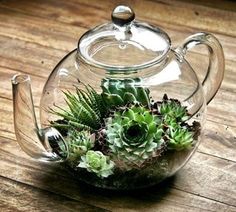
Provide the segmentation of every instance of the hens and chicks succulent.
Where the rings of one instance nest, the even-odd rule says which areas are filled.
[[[68,109],[58,107],[52,110],[53,113],[64,119],[52,122],[51,125],[55,127],[65,135],[69,151],[68,161],[71,166],[84,169],[95,174],[102,179],[114,173],[115,169],[125,170],[140,169],[161,156],[167,151],[180,151],[191,148],[194,143],[194,129],[186,122],[190,117],[186,108],[182,106],[178,100],[170,99],[165,94],[162,101],[150,103],[150,92],[147,88],[143,88],[141,80],[137,78],[120,80],[114,79],[104,79],[101,86],[102,90],[102,94],[98,94],[91,86],[85,86],[86,91],[78,88],[75,95],[69,92],[64,92]]]

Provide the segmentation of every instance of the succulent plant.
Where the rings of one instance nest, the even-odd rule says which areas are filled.
[[[166,115],[162,116],[162,118],[163,124],[165,128],[177,128],[181,125],[178,124],[181,124],[177,122],[175,118],[167,115]]]
[[[154,113],[155,114],[159,114],[162,120],[163,127],[164,133],[164,138],[166,142],[167,146],[167,149],[172,150],[176,150],[178,151],[190,148],[193,144],[194,142],[197,138],[199,134],[200,127],[198,122],[195,122],[191,125],[189,125],[187,121],[189,120],[191,116],[188,112],[186,107],[182,105],[180,101],[176,99],[169,99],[167,95],[165,94],[162,101],[158,101],[153,103],[152,102],[151,109]]]
[[[89,131],[84,131],[70,130],[67,135],[66,140],[68,146],[69,156],[67,160],[71,165],[76,164],[78,164],[78,161],[82,155],[85,155],[87,151],[88,151],[94,147],[94,139],[93,141],[92,136]]]
[[[138,102],[145,106],[149,106],[150,102],[149,94],[149,90],[144,88],[138,85],[142,83],[140,78],[135,78],[137,79],[126,79],[122,80],[114,79],[103,79],[102,81],[102,85],[101,85],[103,92],[102,91],[102,96],[104,100],[109,107],[119,106],[123,106],[127,104],[128,103],[136,103]]]
[[[70,130],[68,129],[74,128],[80,131],[83,130],[90,130],[94,131],[99,129],[104,116],[107,111],[106,107],[102,98],[93,88],[89,86],[85,86],[86,91],[76,88],[76,94],[72,94],[70,91],[64,92],[66,102],[68,107],[67,109],[57,106],[54,107],[57,109],[51,109],[51,112],[63,118],[63,120],[59,122],[56,121],[51,123],[52,126],[62,131],[65,129]]]
[[[167,95],[164,95],[163,100],[163,101],[160,105],[159,110],[160,114],[165,117],[169,117],[168,118],[170,122],[170,118],[172,118],[176,120],[176,122],[181,122],[186,121],[189,117],[186,107],[182,106],[180,102],[178,100],[172,99],[168,99]]]
[[[131,166],[141,167],[143,163],[153,157],[157,156],[160,152],[160,150],[164,141],[162,138],[163,130],[162,131],[161,121],[156,114],[154,116],[150,110],[140,105],[136,104],[136,105],[130,107],[123,110],[114,112],[113,117],[108,117],[106,124],[107,128],[106,132],[107,136],[107,141],[112,154],[113,158],[125,164],[126,168],[133,167]]]
[[[188,130],[189,129],[181,128],[170,128],[166,131],[168,132],[168,136],[167,136],[169,140],[168,143],[167,147],[169,150],[173,150],[180,151],[186,149],[190,149],[192,146],[194,141],[193,138],[193,133]]]
[[[78,166],[78,167],[87,169],[87,171],[95,173],[98,177],[105,178],[112,174],[113,174],[114,164],[114,162],[109,159],[108,156],[103,155],[103,153],[99,151],[97,151],[89,150],[85,155],[81,157],[81,160]]]
[[[180,151],[185,149],[189,149],[192,145],[194,139],[193,138],[192,127],[186,123],[190,116],[187,111],[186,107],[182,106],[180,102],[181,101],[179,101],[175,99],[168,99],[167,95],[164,95],[163,100],[158,106],[158,110],[162,117],[163,125],[165,128],[165,137],[167,140],[167,149],[172,150]]]

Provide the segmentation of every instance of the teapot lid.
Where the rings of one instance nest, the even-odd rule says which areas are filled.
[[[94,66],[108,70],[135,70],[148,67],[161,62],[166,56],[170,48],[171,43],[168,35],[163,31],[146,23],[140,22],[135,20],[135,13],[129,6],[119,5],[113,11],[111,15],[112,22],[100,25],[86,32],[79,40],[78,47],[79,56],[87,63]]]

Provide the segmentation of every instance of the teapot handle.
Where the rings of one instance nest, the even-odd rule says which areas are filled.
[[[203,44],[207,46],[209,51],[209,63],[206,75],[202,83],[203,88],[207,104],[211,101],[217,92],[222,82],[224,73],[225,66],[224,59],[224,55],[222,47],[216,37],[215,37],[211,34],[203,32],[202,32],[191,35],[176,49],[176,52],[185,57],[187,50],[188,50],[200,44]]]

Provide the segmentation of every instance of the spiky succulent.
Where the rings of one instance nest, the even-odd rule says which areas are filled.
[[[85,155],[81,157],[81,160],[78,166],[78,167],[87,169],[87,171],[95,173],[98,177],[104,178],[109,176],[109,175],[113,174],[114,164],[114,162],[109,159],[108,156],[103,155],[103,153],[99,151],[97,151],[89,150]]]
[[[102,98],[93,88],[89,86],[85,86],[86,91],[76,88],[76,94],[72,94],[70,91],[64,92],[66,102],[68,107],[67,109],[57,106],[55,106],[55,109],[51,109],[51,112],[63,118],[63,122],[53,122],[50,124],[60,130],[67,129],[75,128],[80,131],[83,130],[88,130],[93,131],[99,129],[104,116],[106,112],[106,107]]]
[[[192,147],[193,143],[193,133],[188,131],[188,129],[182,128],[170,128],[166,131],[168,131],[168,139],[169,139],[167,148],[170,150],[174,150],[179,151],[186,149],[190,149]]]
[[[124,163],[125,169],[133,166],[141,167],[144,162],[160,153],[159,151],[162,147],[163,142],[162,136],[163,132],[160,120],[157,115],[153,115],[150,110],[140,105],[136,105],[126,109],[120,111],[116,111],[112,117],[108,118],[106,123],[107,127],[106,133],[107,135],[107,141],[113,157],[119,163]]]
[[[86,131],[82,131],[80,132],[76,130],[71,130],[70,132],[69,130],[67,137],[66,136],[66,141],[68,146],[68,150],[69,154],[68,161],[71,165],[78,164],[78,161],[82,155],[85,155],[87,151],[88,151],[94,147],[94,141],[90,132]]]
[[[119,106],[123,106],[127,104],[128,103],[136,103],[138,102],[146,106],[148,106],[150,102],[149,94],[149,90],[142,87],[141,85],[141,81],[140,77],[135,79],[125,79],[121,80],[115,79],[103,79],[102,81],[102,85],[101,85],[103,92],[102,91],[102,96],[104,100],[109,107]]]

